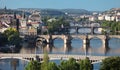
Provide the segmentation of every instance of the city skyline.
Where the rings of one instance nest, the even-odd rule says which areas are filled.
[[[108,0],[110,1],[106,0],[71,0],[67,1],[61,0],[36,0],[34,1],[30,0],[32,1],[24,0],[0,0],[1,5],[0,8],[5,8],[3,7],[8,6],[6,7],[10,9],[25,8],[44,8],[59,9],[85,9],[91,11],[103,11],[108,10],[112,8],[120,8],[120,0]]]

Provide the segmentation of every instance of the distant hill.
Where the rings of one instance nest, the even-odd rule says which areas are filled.
[[[24,11],[20,11],[13,9],[0,9],[0,14],[12,14],[16,13],[17,14],[22,14],[23,12]],[[26,15],[30,15],[30,13],[29,12],[25,12]]]
[[[44,16],[65,16],[65,13],[57,9],[40,9],[41,15]]]
[[[47,15],[52,16],[65,16],[65,13],[72,14],[82,15],[83,14],[91,14],[91,12],[83,9],[47,9],[33,8],[20,8],[20,10],[37,10],[41,12],[41,15],[45,16],[49,16]]]
[[[72,14],[80,14],[78,15],[87,14],[91,14],[91,12],[83,9],[62,9],[61,11],[65,13]]]
[[[116,12],[120,12],[120,8],[112,8],[112,9],[104,11],[104,12],[101,13],[103,14],[115,14]]]

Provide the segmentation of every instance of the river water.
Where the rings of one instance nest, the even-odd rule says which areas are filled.
[[[45,46],[49,46],[47,45],[43,46],[44,45],[39,45],[35,50],[34,46],[31,45],[33,44],[30,44],[24,43],[24,45],[21,50],[20,53],[29,53],[27,54],[34,53],[43,53],[44,51],[48,51],[49,54],[56,54],[54,53],[61,54],[80,54],[85,55],[85,52],[82,47],[83,43],[83,41],[82,40],[78,38],[75,38],[71,40],[71,44],[67,45],[68,47],[69,48],[65,50],[64,48],[65,44],[64,46],[64,41],[61,39],[56,39],[55,38],[54,43],[53,45],[49,45],[51,47],[49,48]],[[97,38],[94,38],[90,40],[90,48],[87,52],[87,55],[92,55],[90,56],[95,55],[110,56],[120,56],[120,39],[114,38],[110,39],[109,42],[109,49],[108,49],[105,51],[101,50],[102,45],[102,41],[101,40]],[[24,68],[27,63],[28,62],[16,59],[3,59],[5,60],[0,60],[0,70],[24,70]],[[94,70],[99,70],[100,67],[100,63],[96,64],[94,64]],[[55,60],[53,61],[59,64],[59,60]]]

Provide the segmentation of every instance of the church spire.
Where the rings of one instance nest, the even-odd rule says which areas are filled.
[[[22,18],[25,19],[26,17],[25,12],[22,13]]]
[[[16,19],[16,13],[14,11],[14,19]]]

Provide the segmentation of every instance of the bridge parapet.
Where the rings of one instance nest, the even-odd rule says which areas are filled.
[[[66,35],[52,35],[52,38],[53,40],[57,38],[60,38],[64,40],[65,36]]]
[[[48,35],[39,35],[37,36],[42,37],[46,39],[50,38],[50,36]]]
[[[44,38],[47,42],[48,43],[49,43],[50,35],[38,35],[38,37]]]
[[[120,40],[120,35],[109,35],[109,38],[119,38]]]
[[[5,57],[17,57],[28,58],[32,58],[36,57],[36,55],[40,57],[38,58],[43,58],[44,54],[0,54],[0,58]],[[76,55],[62,54],[48,54],[49,58],[69,58],[67,59],[71,58],[80,59],[85,59],[87,57],[84,55]],[[101,60],[107,58],[107,56],[86,56],[91,60]]]
[[[55,59],[59,60],[63,59],[61,60],[68,60],[69,58],[73,58],[77,60],[81,60],[86,58],[87,56],[89,58],[92,63],[100,62],[104,59],[109,57],[105,56],[90,56],[80,55],[76,55],[62,54],[48,54],[50,60],[57,60]],[[31,60],[35,60],[37,55],[38,59],[43,59],[44,55],[45,54],[0,54],[0,59],[13,58],[24,60],[30,61]]]
[[[74,38],[78,38],[83,40],[87,38],[86,37],[85,35],[71,35],[72,40]]]
[[[106,38],[106,36],[104,35],[88,35],[88,39],[97,38],[102,39],[100,40],[105,40]]]

